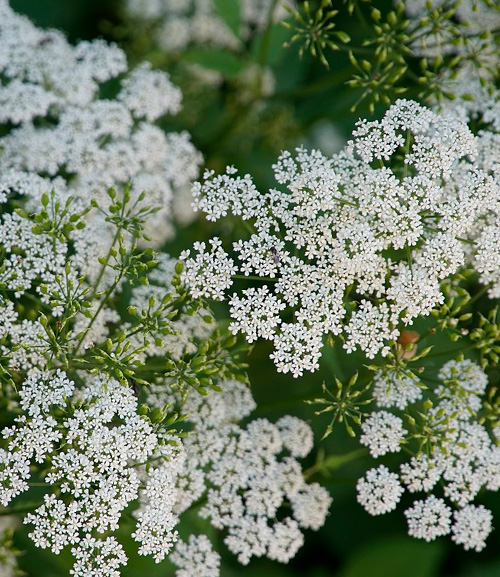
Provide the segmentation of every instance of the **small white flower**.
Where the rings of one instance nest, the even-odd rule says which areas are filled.
[[[452,539],[455,543],[463,545],[465,550],[473,549],[477,552],[481,551],[485,546],[485,541],[492,529],[492,513],[482,505],[476,506],[467,504],[464,508],[454,512],[454,522],[452,528]]]
[[[360,438],[360,443],[368,447],[372,456],[377,457],[382,456],[388,453],[399,452],[407,430],[403,429],[403,423],[402,419],[386,411],[375,411],[362,423],[361,428],[363,433]]]
[[[408,531],[409,535],[429,542],[440,536],[447,535],[450,531],[452,510],[443,500],[431,494],[427,499],[415,501],[412,507],[406,510],[405,514],[408,524]]]
[[[357,500],[369,514],[374,515],[384,514],[395,509],[404,491],[398,479],[397,474],[390,472],[388,468],[381,464],[378,468],[371,469],[367,472],[365,477],[359,479],[357,483]]]
[[[176,545],[173,553],[169,556],[169,560],[179,568],[176,572],[176,577],[219,577],[220,556],[217,552],[213,551],[211,541],[204,535],[190,535],[188,543],[179,540]]]

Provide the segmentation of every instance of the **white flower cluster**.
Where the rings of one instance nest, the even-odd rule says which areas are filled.
[[[193,185],[194,209],[206,212],[206,218],[213,221],[231,214],[251,223],[254,231],[248,238],[233,243],[234,259],[224,252],[218,239],[213,239],[211,252],[202,243],[196,246],[197,253],[186,260],[183,280],[194,294],[222,299],[233,275],[256,276],[267,284],[230,295],[231,331],[244,333],[250,342],[261,337],[275,342],[273,357],[278,370],[300,376],[304,370],[317,370],[323,336],[329,334],[341,337],[348,352],[360,349],[370,358],[389,351],[388,345],[400,335],[401,325],[411,324],[416,317],[425,316],[445,299],[439,286],[469,259],[468,238],[499,197],[499,183],[473,163],[477,153],[477,141],[465,123],[455,117],[434,112],[412,101],[400,100],[391,106],[381,121],[360,121],[345,149],[329,160],[318,151],[297,150],[296,156],[284,151],[274,166],[275,178],[282,188],[259,193],[249,175],[238,177],[231,166],[223,176],[207,172],[204,182]]]
[[[397,474],[390,472],[388,468],[382,465],[377,468],[368,471],[365,478],[360,478],[357,483],[358,501],[370,515],[375,515],[385,514],[395,509],[404,491],[399,481]]]
[[[126,9],[132,18],[147,22],[154,22],[158,27],[155,38],[159,46],[166,50],[182,51],[190,45],[210,45],[216,47],[235,49],[239,48],[242,41],[248,40],[254,30],[261,30],[266,26],[273,3],[273,0],[234,0],[239,4],[240,20],[240,27],[236,34],[219,15],[212,0],[186,0],[182,2],[175,0],[126,0]],[[278,20],[288,15],[281,2],[274,9],[273,19]]]
[[[45,367],[48,358],[46,354],[50,349],[46,333],[42,326],[38,310],[35,318],[25,318],[14,303],[27,293],[38,297],[43,304],[51,307],[51,316],[60,317],[64,310],[64,303],[55,301],[56,294],[60,300],[65,292],[61,285],[61,279],[66,279],[66,289],[73,282],[72,298],[81,298],[88,285],[79,283],[79,278],[87,278],[91,282],[98,277],[102,267],[98,260],[102,247],[100,243],[104,236],[109,249],[108,235],[104,233],[96,240],[92,226],[77,228],[71,233],[71,241],[46,234],[38,234],[33,231],[33,221],[16,213],[6,212],[0,216],[0,243],[3,249],[0,280],[7,291],[15,298],[0,295],[0,335],[4,340],[0,346],[0,350],[6,355],[13,370],[29,370],[34,367]],[[119,315],[105,306],[87,335],[87,342],[105,340],[108,333],[106,323],[119,321]],[[89,318],[77,314],[74,335],[89,325]],[[63,218],[57,215],[61,228],[69,223],[73,213],[69,213]],[[103,276],[109,285],[114,276],[108,269]]]
[[[244,428],[236,424],[255,408],[255,403],[246,384],[233,380],[222,383],[224,391],[203,397],[194,392],[188,394],[182,410],[194,426],[193,432],[185,438],[186,460],[184,469],[179,478],[179,495],[175,511],[180,513],[200,500],[205,503],[198,513],[216,528],[226,532],[225,544],[241,563],[246,564],[253,557],[264,556],[285,563],[291,559],[303,542],[302,529],[318,529],[323,525],[332,500],[327,491],[316,483],[306,484],[297,458],[306,456],[311,450],[313,441],[311,428],[297,417],[284,416],[274,424],[265,419],[253,420]],[[189,568],[193,575],[201,574],[198,566],[206,557],[210,558],[210,575],[215,577],[216,561],[209,551],[207,542],[203,541],[181,546],[173,561],[185,571]],[[195,550],[193,557],[187,557],[186,551]],[[156,398],[150,404],[159,404]],[[280,456],[287,450],[289,456]],[[179,577],[188,573],[180,572]]]
[[[149,386],[134,387],[105,375],[88,372],[94,358],[86,351],[108,350],[110,364],[118,360],[118,352],[125,350],[130,367],[160,357],[174,364],[198,353],[198,345],[212,336],[211,313],[203,309],[184,312],[160,307],[174,295],[174,261],[164,254],[148,274],[149,283],[131,288],[129,313],[152,321],[160,317],[155,329],[146,334],[122,319],[112,302],[95,297],[90,307],[74,313],[66,330],[67,341],[57,340],[49,324],[49,317],[62,328],[74,300],[88,299],[89,285],[80,278],[89,274],[98,255],[85,227],[71,231],[74,243],[63,234],[59,236],[33,230],[33,220],[6,211],[0,223],[0,234],[4,243],[1,280],[6,290],[0,301],[1,354],[8,358],[7,368],[23,379],[22,386],[5,392],[17,416],[11,426],[2,429],[3,442],[0,448],[0,502],[4,507],[30,488],[36,470],[48,487],[42,504],[24,518],[32,526],[31,537],[35,545],[57,553],[70,548],[74,558],[73,575],[86,577],[90,574],[118,577],[127,556],[116,536],[125,509],[137,501],[135,539],[140,554],[151,556],[158,562],[170,554],[177,539],[178,516],[202,498],[207,500],[201,511],[217,529],[225,529],[227,546],[243,563],[260,554],[284,562],[291,558],[303,542],[302,529],[318,529],[324,522],[331,500],[326,490],[316,484],[306,484],[297,458],[305,457],[313,447],[312,429],[297,417],[283,416],[275,425],[261,418],[243,428],[236,424],[256,407],[247,385],[229,380],[223,383],[225,391],[203,397],[193,390],[176,398],[172,381],[161,374]],[[181,443],[139,410],[139,394],[146,395],[150,411],[165,411],[169,401],[184,399],[182,408],[195,430]],[[195,574],[204,568],[218,575],[218,558],[202,536],[178,548],[174,558],[183,571]],[[18,299],[40,299],[45,317],[40,309],[27,320],[23,309],[16,306]],[[62,345],[76,366],[70,374],[58,368],[54,355]],[[115,330],[124,335],[110,349]],[[63,229],[72,216],[55,219]],[[288,506],[292,514],[281,519]]]
[[[218,577],[220,566],[220,555],[213,550],[211,543],[205,535],[190,535],[188,543],[179,540],[176,545],[175,550],[169,557],[170,561],[180,568],[176,572],[176,577]]]
[[[368,447],[372,456],[376,458],[385,454],[399,452],[401,448],[401,444],[407,431],[403,427],[403,423],[402,419],[386,411],[375,411],[361,424],[362,432],[360,439],[360,443]]]
[[[487,83],[469,80],[467,85],[462,81],[465,95],[467,86],[473,89],[476,85],[478,90],[473,90],[474,100],[458,100],[455,106],[468,122],[475,123],[482,127],[477,136],[479,157],[478,162],[481,168],[490,175],[496,182],[500,184],[500,92],[491,80]],[[472,237],[476,244],[474,254],[473,266],[480,276],[480,281],[485,285],[489,285],[488,295],[493,299],[500,298],[500,203],[498,195],[496,201],[480,222],[478,222]],[[448,104],[449,109],[454,105]],[[496,71],[498,76],[498,65]]]
[[[500,90],[496,89],[492,79],[486,80],[475,78],[465,69],[461,69],[455,77],[449,82],[449,89],[455,96],[454,100],[440,102],[440,107],[448,113],[462,118],[467,122],[481,126],[476,138],[478,152],[477,161],[479,168],[493,178],[497,186],[500,182]],[[490,205],[489,209],[470,231],[470,239],[475,243],[472,264],[475,270],[479,273],[481,283],[489,286],[488,294],[492,299],[500,297],[500,205],[497,194],[495,202]]]
[[[47,303],[47,298],[40,290],[39,282],[49,285],[54,284],[56,275],[61,275],[69,258],[66,244],[56,239],[54,243],[48,236],[34,234],[32,230],[33,224],[27,219],[23,218],[16,213],[6,213],[1,216],[0,227],[0,243],[4,251],[3,268],[1,278],[7,289],[13,291],[15,298],[19,298],[33,287],[42,299]]]
[[[31,463],[46,465],[45,483],[59,490],[45,494],[43,504],[26,516],[24,522],[34,526],[30,536],[37,547],[49,548],[56,554],[71,545],[76,562],[73,570],[75,575],[86,577],[91,569],[99,575],[118,575],[117,569],[127,561],[123,548],[111,533],[117,531],[123,510],[137,499],[142,481],[146,500],[138,514],[138,526],[134,537],[141,543],[140,554],[152,554],[158,562],[168,553],[177,536],[174,527],[178,520],[172,509],[176,500],[176,478],[183,465],[184,454],[179,439],[176,447],[165,445],[149,423],[137,413],[138,401],[132,389],[112,380],[97,376],[93,378],[81,390],[61,371],[49,372],[32,369],[19,393],[22,412],[12,427],[4,428],[1,434],[6,441],[6,449],[1,449],[0,502],[6,507],[14,497],[29,489]],[[146,462],[152,459],[162,464],[146,470]],[[67,416],[58,422],[52,415],[63,410]]]
[[[387,371],[380,369],[375,374],[373,380],[373,394],[377,404],[379,407],[390,408],[395,407],[401,410],[414,403],[422,397],[422,389],[419,385],[419,378],[409,372],[405,373],[393,370]]]
[[[219,239],[215,238],[210,240],[210,251],[206,251],[206,244],[203,242],[195,242],[193,248],[198,254],[193,259],[189,259],[190,251],[188,250],[182,252],[180,258],[186,260],[186,270],[184,274],[186,276],[196,275],[197,279],[197,287],[193,283],[191,291],[195,299],[201,296],[206,296],[218,300],[222,300],[224,296],[224,291],[230,287],[232,283],[232,275],[236,274],[237,269],[232,260],[225,252],[222,247],[222,243]]]
[[[423,492],[429,494],[423,499],[416,500],[412,506],[405,511],[410,535],[428,541],[451,533],[452,540],[466,549],[480,550],[485,547],[485,541],[492,529],[492,513],[483,506],[472,504],[481,489],[497,492],[500,488],[500,447],[491,439],[485,427],[472,418],[481,405],[480,398],[487,385],[486,375],[479,366],[468,360],[452,361],[446,363],[438,374],[443,383],[434,390],[441,402],[429,410],[425,429],[430,442],[426,452],[420,452],[401,465],[399,474],[390,471],[385,465],[369,470],[365,476],[358,481],[358,502],[372,515],[384,514],[395,509],[405,490],[411,493]],[[399,450],[403,441],[410,449],[412,445],[412,434],[402,428],[402,419],[385,411],[379,411],[372,414],[362,425],[363,435],[360,441],[369,447],[372,456],[376,457]],[[437,428],[445,422],[447,430],[437,435]]]
[[[438,377],[443,381],[443,385],[438,386],[435,390],[435,394],[444,399],[447,399],[450,410],[461,415],[465,418],[477,412],[481,408],[482,402],[482,397],[486,389],[488,382],[487,376],[483,370],[477,364],[467,359],[459,361],[451,360],[444,365],[439,372]]]
[[[9,124],[10,129],[0,140],[0,170],[4,173],[3,194],[11,181],[12,187],[20,191],[19,182],[43,176],[42,193],[53,188],[62,196],[72,195],[82,199],[86,206],[91,195],[99,200],[108,188],[132,182],[135,195],[147,190],[149,205],[162,207],[147,223],[147,228],[156,243],[161,243],[171,231],[168,224],[172,219],[172,191],[185,191],[189,182],[197,176],[201,158],[186,133],[165,133],[152,123],[161,116],[179,112],[182,95],[165,73],[153,70],[146,63],[129,72],[124,51],[99,39],[71,46],[61,32],[36,28],[26,17],[16,14],[9,6],[7,0],[0,0],[0,6],[0,123]],[[102,85],[113,79],[121,80],[119,92],[114,96],[111,88]],[[32,208],[39,208],[39,197],[31,185]],[[100,219],[95,224],[97,237],[102,236],[104,225]],[[109,94],[111,98],[100,98],[101,91]]]

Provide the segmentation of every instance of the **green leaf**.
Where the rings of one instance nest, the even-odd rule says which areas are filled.
[[[226,76],[233,77],[238,75],[241,71],[243,67],[242,61],[232,53],[226,50],[221,49],[211,50],[194,49],[185,53],[184,60],[208,69],[219,72]]]
[[[444,551],[443,543],[436,542],[430,543],[419,542],[408,538],[395,537],[373,542],[357,551],[349,560],[344,570],[338,577],[437,577],[439,567]]]
[[[237,38],[240,38],[241,21],[240,0],[213,0],[214,7],[215,11]]]

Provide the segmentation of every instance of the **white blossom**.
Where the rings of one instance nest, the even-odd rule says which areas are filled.
[[[492,529],[492,515],[490,511],[483,506],[468,505],[465,507],[453,513],[454,521],[452,528],[452,539],[455,543],[463,545],[465,550],[473,549],[477,552],[481,551],[485,546],[485,541]]]
[[[375,411],[361,425],[363,433],[360,438],[360,443],[368,447],[372,456],[377,457],[394,452],[399,452],[406,433],[404,428],[402,419],[386,411]]]
[[[446,535],[450,532],[452,511],[450,507],[446,505],[443,499],[431,495],[424,500],[419,500],[414,502],[413,506],[405,511],[405,515],[408,523],[408,531],[409,535],[429,542],[434,540],[440,536]]]
[[[375,373],[373,381],[373,393],[378,407],[389,408],[395,407],[402,410],[422,397],[422,389],[418,385],[419,381],[417,377],[410,373],[401,373],[394,371],[387,372],[380,370]]]
[[[465,418],[469,417],[472,412],[477,412],[481,407],[481,398],[485,391],[488,382],[486,373],[482,370],[480,366],[467,359],[460,361],[450,360],[441,369],[438,376],[445,383],[435,388],[435,394],[450,401],[459,415]]]
[[[374,515],[384,514],[395,509],[404,491],[395,473],[390,472],[388,468],[382,465],[375,469],[371,469],[366,473],[366,477],[360,478],[357,483],[357,500],[365,509],[369,514]]]
[[[78,544],[73,547],[71,551],[76,561],[69,573],[75,577],[87,577],[90,575],[97,577],[120,577],[119,567],[127,564],[127,558],[123,548],[114,537],[108,537],[102,540],[86,535]]]
[[[203,401],[195,391],[187,395],[184,406],[188,411],[188,419],[195,427],[193,432],[185,438],[186,462],[176,482],[179,487],[177,511],[201,499],[206,500],[199,513],[215,527],[228,533],[224,542],[241,563],[247,564],[253,556],[264,556],[287,563],[303,542],[302,529],[319,529],[324,523],[332,500],[327,491],[316,483],[309,484],[305,482],[297,456],[306,456],[312,446],[312,432],[307,424],[292,416],[282,417],[275,425],[266,419],[257,419],[249,422],[245,429],[236,422],[249,414],[255,405],[247,387],[236,381],[222,382],[223,393],[210,393]],[[290,504],[287,515],[277,520],[278,511],[283,510],[286,504]],[[291,456],[282,456],[283,451],[290,452]]]
[[[195,298],[202,296],[219,300],[223,300],[225,291],[232,285],[232,275],[236,274],[237,270],[233,262],[222,249],[222,242],[218,239],[210,239],[211,248],[210,252],[206,251],[206,245],[202,242],[198,242],[194,244],[194,249],[198,252],[194,259],[187,260],[189,256],[189,251],[185,251],[181,256],[181,260],[185,260],[185,263],[181,278],[190,288]]]
[[[240,44],[240,37],[245,40],[249,39],[253,30],[263,30],[267,24],[269,12],[272,4],[271,0],[241,0],[241,18],[240,29],[235,33],[218,14],[213,4],[208,0],[188,0],[181,2],[174,0],[127,0],[126,7],[131,18],[156,25],[156,40],[159,46],[166,50],[180,51],[191,45],[207,45],[236,49]],[[280,3],[274,10],[273,15],[276,20],[286,17],[287,13]]]
[[[214,238],[214,251],[209,253],[204,245],[196,245],[197,255],[190,257],[186,252],[184,281],[193,294],[231,300],[232,330],[244,333],[251,343],[259,338],[273,340],[275,349],[271,356],[279,371],[299,376],[305,371],[317,371],[324,335],[340,336],[348,353],[360,349],[369,358],[390,353],[390,343],[397,340],[402,328],[445,302],[441,284],[471,260],[470,237],[479,238],[478,228],[498,196],[498,183],[477,164],[478,142],[463,120],[452,114],[433,111],[413,101],[397,100],[380,120],[359,122],[345,149],[328,159],[316,150],[297,149],[295,155],[285,150],[272,167],[279,187],[259,193],[250,175],[238,176],[234,167],[228,167],[222,176],[207,170],[203,181],[193,185],[194,209],[203,211],[212,222],[231,214],[249,222],[254,231],[243,240],[234,241],[230,254],[223,249],[221,239]],[[258,276],[264,284],[224,297],[232,276]],[[290,323],[288,312],[291,307],[294,317]]]
[[[411,457],[410,461],[402,464],[400,469],[401,471],[400,476],[402,481],[410,492],[424,491],[427,492],[431,491],[441,477],[443,470],[438,461],[430,458],[424,454],[420,454],[416,457]]]
[[[310,426],[299,418],[290,415],[286,415],[277,420],[276,425],[280,432],[284,447],[288,450],[293,457],[299,458],[304,457],[310,453],[313,447],[314,438],[313,437],[313,432]]]
[[[181,541],[177,542],[174,552],[170,555],[169,559],[179,568],[176,572],[176,577],[219,577],[220,558],[219,554],[213,550],[209,539],[204,535],[190,535],[188,543]]]
[[[0,140],[2,151],[0,166],[3,174],[12,171],[31,179],[35,175],[46,178],[47,184],[41,192],[54,188],[63,199],[71,195],[87,203],[89,195],[106,202],[105,191],[112,186],[123,186],[133,180],[132,194],[136,197],[146,189],[150,204],[161,209],[147,221],[146,227],[154,236],[154,242],[161,243],[170,234],[171,228],[164,223],[172,220],[172,195],[185,193],[186,185],[197,176],[201,158],[186,133],[165,133],[150,123],[165,114],[175,114],[180,110],[181,92],[171,82],[166,73],[152,70],[146,63],[129,72],[124,52],[115,45],[102,40],[82,41],[73,47],[59,31],[39,29],[25,17],[17,14],[2,0],[0,24],[0,71],[5,81],[0,90],[1,122],[14,125]],[[115,100],[102,99],[99,95],[100,85],[112,79],[119,81],[119,90]],[[100,236],[96,240],[105,245],[111,239],[104,232],[108,226],[103,219],[97,219]],[[33,186],[29,191],[31,208],[39,209],[40,197]]]

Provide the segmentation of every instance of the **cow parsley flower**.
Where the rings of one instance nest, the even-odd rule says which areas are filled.
[[[251,343],[260,338],[271,339],[275,333],[276,327],[281,321],[278,313],[284,309],[286,305],[270,292],[267,286],[258,288],[250,288],[243,291],[243,297],[241,298],[235,293],[229,302],[231,319],[235,319],[230,324],[229,328],[235,335],[239,332],[246,334],[247,341]]]
[[[302,529],[319,529],[324,523],[332,500],[327,491],[316,483],[306,484],[296,457],[306,456],[312,445],[312,432],[307,424],[292,416],[284,416],[274,425],[266,419],[252,420],[245,428],[236,423],[256,407],[247,387],[236,381],[222,382],[223,393],[211,393],[202,401],[197,393],[187,395],[183,405],[189,420],[194,426],[193,432],[185,438],[186,460],[177,482],[179,490],[177,498],[182,510],[201,499],[203,504],[199,514],[217,528],[228,532],[224,542],[241,563],[247,564],[253,556],[265,556],[286,563],[303,543]]]
[[[406,433],[404,428],[402,419],[386,411],[375,411],[361,425],[363,433],[360,438],[361,443],[369,448],[370,454],[374,457],[378,457],[393,452],[399,452]]]
[[[176,571],[176,577],[219,577],[220,555],[214,551],[208,538],[204,535],[190,535],[188,543],[182,541],[178,541],[173,552],[169,558],[171,562],[180,568]]]
[[[2,0],[0,6],[0,69],[4,82],[0,89],[0,122],[13,125],[0,140],[2,151],[0,167],[3,173],[38,175],[47,179],[42,193],[54,188],[61,197],[74,196],[86,205],[90,196],[102,201],[108,187],[133,183],[132,190],[135,198],[146,189],[150,204],[161,208],[147,222],[147,229],[157,243],[163,242],[171,231],[166,222],[172,221],[172,196],[183,192],[189,182],[197,176],[201,158],[186,133],[165,133],[151,123],[165,114],[175,114],[180,110],[181,92],[171,82],[166,73],[152,70],[146,63],[129,72],[124,51],[102,40],[83,41],[73,47],[59,31],[39,29],[25,17],[17,14],[9,6],[7,0]],[[115,78],[120,84],[115,99],[104,99],[99,97],[100,85]],[[32,186],[29,191],[31,208],[39,209],[40,197]],[[107,225],[99,218],[94,225],[100,231],[95,237],[101,241]]]
[[[184,454],[180,451],[175,452],[159,449],[156,456],[161,459],[158,466],[154,466],[150,471],[143,490],[140,495],[140,501],[141,505],[135,514],[138,520],[136,531],[131,535],[140,545],[138,552],[142,555],[151,555],[157,563],[161,561],[168,555],[177,539],[177,531],[174,529],[179,519],[173,512],[177,497],[176,482],[177,476],[183,468]]]
[[[389,408],[395,407],[402,410],[422,397],[422,389],[418,385],[418,378],[414,375],[410,373],[401,373],[397,371],[392,371],[388,372],[380,370],[375,373],[373,381],[373,393],[378,407]]]
[[[271,0],[238,0],[241,17],[240,29],[236,31],[231,30],[217,12],[212,2],[205,0],[188,0],[184,2],[178,2],[174,0],[127,0],[126,7],[131,18],[144,22],[155,24],[156,32],[155,38],[161,48],[171,51],[178,51],[183,50],[190,45],[209,45],[234,49],[238,47],[241,39],[245,41],[249,39],[253,31],[265,29],[272,4]],[[287,14],[282,5],[278,4],[274,10],[274,19],[284,18]]]
[[[206,251],[206,244],[203,242],[198,242],[194,244],[194,249],[198,253],[195,258],[187,260],[190,255],[190,251],[184,251],[179,257],[186,262],[182,275],[183,282],[189,285],[195,299],[202,296],[219,300],[224,299],[224,291],[232,285],[232,281],[231,277],[235,274],[237,270],[231,258],[229,258],[222,248],[222,242],[216,238],[210,240],[211,249],[210,252]]]
[[[411,457],[410,461],[402,464],[400,470],[400,476],[408,491],[413,492],[423,491],[428,492],[434,487],[441,477],[443,469],[438,460],[430,458],[424,454],[420,454],[416,457]]]
[[[75,577],[88,577],[88,575],[94,575],[97,577],[120,577],[119,567],[126,565],[127,559],[122,546],[114,537],[108,537],[104,539],[97,539],[87,534],[81,541],[70,550],[75,559],[75,564],[69,573]]]
[[[452,539],[455,543],[463,545],[465,550],[473,549],[477,552],[481,551],[485,546],[485,541],[492,529],[492,515],[490,511],[483,506],[468,505],[461,509],[453,513],[454,521],[452,528]]]
[[[488,381],[486,373],[482,370],[480,366],[467,359],[460,361],[452,360],[446,363],[441,369],[438,376],[445,383],[436,388],[435,393],[439,396],[450,401],[460,415],[465,417],[469,416],[471,411],[476,413],[481,407],[481,398],[485,391]]]
[[[475,255],[474,264],[475,268],[480,274],[480,280],[485,285],[492,285],[488,292],[491,299],[500,298],[500,226],[497,224],[492,224],[484,228],[477,240],[478,248]]]
[[[215,221],[230,214],[240,217],[252,231],[249,237],[233,243],[231,256],[223,250],[221,239],[214,239],[214,257],[208,255],[205,245],[197,245],[197,255],[186,255],[184,282],[196,294],[216,294],[216,299],[230,299],[233,331],[245,334],[250,343],[260,337],[273,342],[275,350],[271,356],[279,371],[301,376],[305,370],[317,371],[324,335],[339,336],[347,352],[362,350],[368,358],[387,354],[403,328],[445,301],[440,283],[454,275],[470,259],[469,236],[477,236],[477,225],[498,197],[498,184],[475,164],[478,142],[464,121],[453,115],[432,111],[413,101],[400,100],[391,106],[381,120],[361,120],[344,150],[327,159],[317,150],[297,149],[295,156],[285,150],[273,167],[278,187],[259,193],[249,175],[238,176],[230,166],[222,176],[206,171],[203,182],[193,185],[194,207]],[[265,284],[226,296],[226,290],[232,286],[230,276],[258,276]],[[207,282],[207,274],[218,280],[215,291]],[[294,314],[292,323],[288,312],[291,307]]]
[[[378,468],[369,470],[364,477],[358,480],[357,485],[357,500],[365,509],[370,515],[378,515],[387,513],[395,509],[404,491],[395,473],[391,473],[387,467],[381,464]]]
[[[375,458],[392,451],[399,451],[402,440],[414,455],[400,465],[399,472],[391,472],[383,465],[370,471],[358,481],[358,501],[370,514],[382,514],[395,508],[404,487],[411,493],[422,492],[427,493],[426,498],[417,500],[405,513],[409,535],[429,541],[451,532],[451,540],[467,549],[482,550],[492,525],[492,512],[472,502],[482,490],[498,491],[500,487],[500,450],[488,427],[478,421],[476,414],[479,409],[487,410],[487,402],[483,398],[488,386],[486,372],[471,360],[459,357],[443,364],[436,374],[441,384],[433,385],[432,390],[415,387],[416,401],[426,394],[422,409],[403,398],[400,409],[405,411],[403,417],[408,424],[406,432],[403,426],[403,419],[386,411],[376,411],[363,421],[360,442],[369,448]],[[379,370],[375,377],[376,394],[385,400],[387,387],[400,387],[401,376],[394,368],[385,371]],[[408,384],[415,386],[416,376]],[[389,500],[394,493],[394,501]],[[456,510],[453,514],[451,504]]]
[[[309,425],[300,419],[290,415],[286,415],[279,419],[276,423],[283,441],[284,447],[290,452],[293,457],[302,458],[309,454],[313,447],[313,432]]]
[[[450,507],[446,505],[443,499],[430,495],[427,499],[416,501],[413,506],[405,511],[405,515],[408,523],[408,531],[409,535],[429,542],[434,540],[440,536],[446,535],[450,532],[452,511]]]

